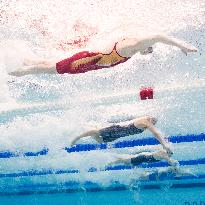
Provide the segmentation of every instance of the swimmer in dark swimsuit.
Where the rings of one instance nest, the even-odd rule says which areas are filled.
[[[179,165],[178,161],[171,158],[167,153],[168,152],[162,151],[159,151],[155,152],[143,152],[139,154],[133,155],[119,155],[121,156],[116,158],[118,159],[113,162],[109,163],[109,167],[111,165],[122,163],[128,165],[137,166],[143,163],[149,163],[158,162],[163,160],[167,161],[170,165],[174,167],[178,167]]]
[[[109,68],[125,62],[137,53],[139,53],[144,56],[153,52],[153,45],[159,42],[169,45],[177,47],[185,54],[192,52],[196,52],[198,50],[191,45],[184,42],[175,38],[160,34],[155,35],[151,34],[146,36],[139,36],[135,38],[121,38],[111,41],[113,42],[108,41],[104,46],[106,48],[100,47],[95,51],[93,48],[93,51],[85,51],[79,52],[63,60],[55,60],[37,59],[39,60],[31,59],[24,59],[24,67],[17,70],[9,73],[10,75],[21,76],[31,74],[39,74],[43,73],[52,74],[65,74],[63,73],[75,74],[87,72],[92,70],[96,70],[104,68]]]
[[[157,120],[156,118],[150,117],[141,117],[143,118],[139,118],[123,123],[116,124],[109,127],[103,128],[101,129],[91,130],[73,138],[71,141],[71,146],[72,146],[80,139],[85,137],[92,136],[96,141],[100,143],[104,143],[111,142],[122,137],[143,133],[142,132],[147,129],[153,133],[153,134],[156,138],[161,144],[168,154],[171,156],[172,152],[168,144],[162,135],[154,125],[156,124]]]

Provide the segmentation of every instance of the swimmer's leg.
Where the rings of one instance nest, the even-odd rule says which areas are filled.
[[[28,66],[34,65],[45,64],[46,62],[46,60],[41,59],[43,60],[29,59],[24,59],[23,65]]]
[[[75,137],[72,139],[70,145],[71,143],[71,146],[75,145],[78,140],[85,137],[92,136],[97,142],[101,143],[102,142],[102,138],[101,140],[99,130],[91,130],[89,131],[84,133],[80,135]]]
[[[13,71],[8,73],[9,75],[18,76],[22,76],[32,74],[41,74],[45,73],[50,74],[57,74],[56,68],[55,64],[48,64],[44,63],[46,64],[41,64],[26,66],[16,71]]]
[[[112,162],[108,163],[108,166],[113,166],[111,165],[119,164],[124,163],[122,164],[130,165],[131,163],[131,159],[133,156],[134,155],[125,154],[123,155],[118,156],[116,160]]]
[[[21,68],[15,71],[10,72],[9,74],[15,76],[22,76],[32,74],[40,74],[44,73],[51,74],[55,74],[57,73],[56,68],[56,61],[52,60],[46,60],[40,59],[42,60],[30,59],[25,59],[23,65],[25,65]]]

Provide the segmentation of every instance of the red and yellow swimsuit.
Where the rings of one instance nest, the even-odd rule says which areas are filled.
[[[118,54],[116,50],[116,43],[111,53],[110,54],[94,53],[86,51],[80,52],[76,54],[69,58],[65,59],[61,61],[56,64],[56,69],[59,74],[69,73],[72,74],[82,73],[90,71],[99,69],[112,67],[118,64],[123,63],[129,59],[131,57],[123,57]]]

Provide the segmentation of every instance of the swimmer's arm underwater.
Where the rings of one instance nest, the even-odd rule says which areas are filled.
[[[147,129],[149,129],[154,135],[161,144],[164,149],[166,150],[169,155],[172,155],[173,153],[170,148],[168,142],[167,143],[164,137],[154,125],[150,123],[151,124],[147,125]]]
[[[170,148],[169,145],[168,141],[167,143],[164,137],[160,132],[155,126],[155,125],[157,121],[157,119],[152,117],[143,117],[138,119],[137,119],[134,121],[134,125],[139,128],[141,127],[144,128],[148,129],[156,138],[161,144],[164,149],[166,150],[169,155],[172,155],[173,153]]]
[[[155,35],[150,35],[144,36],[140,38],[125,38],[117,43],[117,52],[122,56],[130,57],[134,55],[138,52],[140,52],[140,54],[145,55],[153,52],[153,48],[152,46],[157,43],[163,43],[168,45],[175,46],[181,49],[181,51],[187,55],[187,53],[192,52],[196,52],[197,50],[194,46],[176,38],[167,36],[168,35],[162,34],[157,34]]]

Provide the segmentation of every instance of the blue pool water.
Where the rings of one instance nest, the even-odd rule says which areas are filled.
[[[15,0],[8,0],[0,3],[0,70],[1,74],[0,79],[0,204],[28,204],[32,205],[51,204],[90,205],[94,204],[127,205],[135,204],[164,205],[205,205],[205,129],[204,125],[205,115],[205,26],[204,16],[205,6],[204,1],[195,1],[171,0],[163,1],[151,0],[146,3],[142,0],[112,1],[72,1],[61,0],[45,1],[22,0],[21,4]],[[22,66],[24,58],[35,57],[60,59],[77,50],[89,47],[99,47],[104,45],[106,40],[100,33],[105,31],[110,38],[125,35],[134,35],[140,32],[165,32],[194,45],[199,49],[197,53],[186,56],[178,49],[163,45],[157,44],[152,55],[146,56],[136,55],[129,61],[114,68],[100,70],[77,75],[30,75],[22,77],[12,77],[6,73]],[[89,138],[78,141],[81,145],[73,151],[68,147],[72,137],[93,128],[108,126],[115,122],[123,121],[144,115],[151,115],[158,118],[157,126],[165,136],[169,137],[174,153],[173,158],[179,161],[182,174],[162,175],[169,169],[166,163],[143,165],[135,168],[125,166],[105,167],[108,163],[112,162],[119,154],[123,154],[157,150],[159,146],[148,131],[136,136],[130,136],[116,141],[118,146],[97,145]],[[151,86],[154,90],[154,100],[141,101],[139,97],[140,85]]]
[[[99,205],[103,204],[114,205],[120,204],[124,205],[143,204],[159,204],[166,205],[164,204],[180,205],[178,204],[186,205],[190,204],[194,205],[197,204],[203,205],[205,201],[204,197],[204,193],[202,188],[180,189],[172,189],[172,190],[164,188],[159,190],[133,191],[114,191],[92,192],[77,193],[67,194],[49,194],[31,195],[5,196],[0,197],[0,204],[20,204],[24,205],[28,204],[35,205],[40,204],[38,205],[45,204],[51,205],[55,204],[58,205],[71,204],[75,205],[88,204],[88,205],[95,204],[99,204]]]

